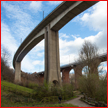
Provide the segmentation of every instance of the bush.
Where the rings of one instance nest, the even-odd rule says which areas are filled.
[[[102,101],[107,102],[107,79],[106,78],[104,79],[100,79],[94,74],[89,74],[87,77],[85,76],[80,77],[78,83],[79,81],[79,87],[80,91],[86,93],[87,95],[88,96],[93,98],[97,101]]]
[[[67,84],[60,86],[56,86],[58,85],[54,86],[50,84],[47,84],[45,81],[43,85],[39,85],[34,89],[34,93],[33,98],[38,99],[36,100],[41,100],[45,97],[56,96],[60,96],[61,94],[62,99],[67,99],[71,97],[73,97],[73,89],[72,85],[69,84],[65,85]]]

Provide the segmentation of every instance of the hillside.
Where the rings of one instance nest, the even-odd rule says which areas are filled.
[[[65,107],[76,107],[71,104],[67,104],[67,103],[64,104],[60,103],[62,104],[58,104],[58,102],[55,104],[50,103],[48,104],[42,103],[38,101],[33,99],[27,95],[28,94],[29,94],[33,93],[33,89],[31,89],[17,85],[6,81],[1,81],[1,107],[62,107],[60,106]],[[26,93],[26,96],[25,94]]]
[[[23,91],[28,93],[32,93],[33,91],[33,89],[28,88],[18,85],[5,81],[1,81],[1,87],[3,88],[4,85],[6,89],[6,86],[8,90],[9,87],[14,90]]]

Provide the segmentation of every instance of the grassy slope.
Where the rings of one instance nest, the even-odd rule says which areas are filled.
[[[2,93],[1,98],[1,107],[78,107],[71,104],[62,104],[64,103],[58,104],[59,103],[55,104],[46,104],[40,103],[40,104],[36,101],[34,99],[34,102],[28,102],[30,103],[26,102],[16,102],[13,100],[11,100],[9,96],[14,97],[12,96],[20,97],[22,99],[26,98],[24,97],[20,95],[20,96],[10,92],[3,90],[1,90],[1,95]],[[15,97],[14,98],[15,100]]]
[[[21,90],[19,91],[24,91],[30,93],[34,92],[33,91],[32,89],[21,86],[15,84],[5,81],[1,81],[1,87],[2,85],[13,88],[14,89]]]
[[[19,98],[19,99],[24,100],[26,99],[27,101],[28,98],[21,95],[16,94],[8,91],[4,89],[3,91],[2,87],[4,86],[1,86],[1,107],[62,107],[60,106],[65,107],[77,107],[71,104],[62,104],[64,103],[58,104],[59,103],[55,104],[42,104],[44,103],[38,104],[40,103],[35,100],[32,101],[34,102],[28,102],[24,101],[20,102],[22,101],[14,101]],[[14,83],[10,83],[6,81],[1,81],[1,85],[3,85],[14,88],[14,89],[17,88],[17,90],[21,90],[27,92],[32,93],[33,90],[28,88],[13,84]]]

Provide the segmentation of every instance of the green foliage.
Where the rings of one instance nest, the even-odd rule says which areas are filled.
[[[1,98],[1,106],[4,107],[12,107],[17,106],[15,107],[20,106],[25,106],[30,105],[28,106],[33,106],[33,104],[39,103],[37,101],[26,97],[27,96],[17,94],[15,93],[3,90],[1,90],[1,95],[2,93]]]
[[[34,89],[34,93],[33,98],[41,101],[42,99],[46,97],[56,96],[58,96],[56,97],[61,96],[63,100],[68,99],[72,97],[73,97],[73,88],[71,84],[65,84],[61,86],[56,85],[56,86],[49,84],[48,85],[45,81],[43,85],[39,85]]]
[[[39,85],[34,89],[34,93],[32,97],[38,100],[42,100],[44,98],[42,97],[50,96],[50,91],[49,86],[50,88],[49,83],[48,85],[45,81],[43,85]]]
[[[18,91],[23,94],[24,93],[28,93],[28,94],[33,92],[33,90],[29,88],[23,87],[19,85],[14,84],[6,81],[1,81],[1,84],[2,88],[5,87],[4,89],[7,90],[9,89],[14,92]]]
[[[35,88],[39,85],[33,82],[29,82],[28,84],[28,88],[34,89]]]
[[[78,106],[73,106],[75,105],[65,103],[65,104],[62,103],[60,104],[59,105],[56,98],[56,104],[52,103],[54,104],[49,103],[49,104],[40,103],[39,101],[35,100],[34,100],[30,98],[24,97],[26,96],[15,94],[15,93],[3,90],[1,90],[1,107],[62,107],[60,106],[65,107],[76,107]],[[29,100],[29,101],[28,103],[28,98]]]
[[[88,96],[93,98],[97,101],[102,101],[107,102],[107,79],[106,78],[104,79],[100,79],[94,74],[90,74],[87,76],[88,77],[84,76],[79,79],[79,85],[80,91],[86,93]]]
[[[66,99],[76,98],[72,95],[73,93],[72,85],[65,85],[58,87],[60,86],[54,86],[50,84],[47,84],[45,81],[43,85],[36,85],[35,89],[34,90],[34,91],[31,89],[24,87],[14,84],[10,83],[6,81],[1,81],[1,95],[2,93],[1,98],[1,106],[4,107],[28,107],[26,106],[30,107],[34,106],[35,107],[62,107],[60,106],[65,107],[77,107],[71,104],[55,104],[53,103],[57,103],[59,102],[58,97],[60,94],[62,97],[62,101]],[[33,94],[31,97],[25,96],[27,95],[22,95],[22,92],[19,90],[23,90],[25,93],[28,92]],[[44,101],[41,102],[42,99],[46,101],[46,103],[42,102]],[[13,91],[15,91],[17,88],[18,93],[14,92]],[[12,89],[12,92],[8,90],[10,88]],[[5,90],[3,87],[5,84]],[[36,93],[34,94],[32,93]]]

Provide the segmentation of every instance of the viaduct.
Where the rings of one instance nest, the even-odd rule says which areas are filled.
[[[81,62],[77,61],[79,62],[74,62],[60,67],[60,72],[62,72],[62,79],[61,79],[63,83],[70,83],[69,74],[69,72],[73,69],[74,69],[75,79],[75,86],[78,86],[77,83],[78,78],[81,76],[82,76],[82,69],[87,65],[82,63],[84,62]],[[101,62],[107,61],[107,53],[103,53],[105,54],[100,55],[96,58],[98,58],[97,67],[96,64],[94,69],[96,70],[92,71],[98,74],[98,67]],[[42,83],[44,82],[44,71],[40,72],[36,74],[39,78],[39,82]]]
[[[79,14],[90,7],[97,3],[99,1],[64,1],[56,8],[45,18],[35,27],[22,43],[17,50],[14,56],[13,61],[13,66],[15,69],[15,83],[20,83],[21,81],[21,62],[28,52],[42,40],[45,39],[45,64],[44,81],[45,79],[47,83],[51,82],[56,81],[60,84],[61,84],[60,65],[59,52],[59,40],[58,31],[66,24],[72,19]],[[62,68],[63,74],[64,75],[65,75],[66,69]],[[76,68],[76,73],[78,72]]]

